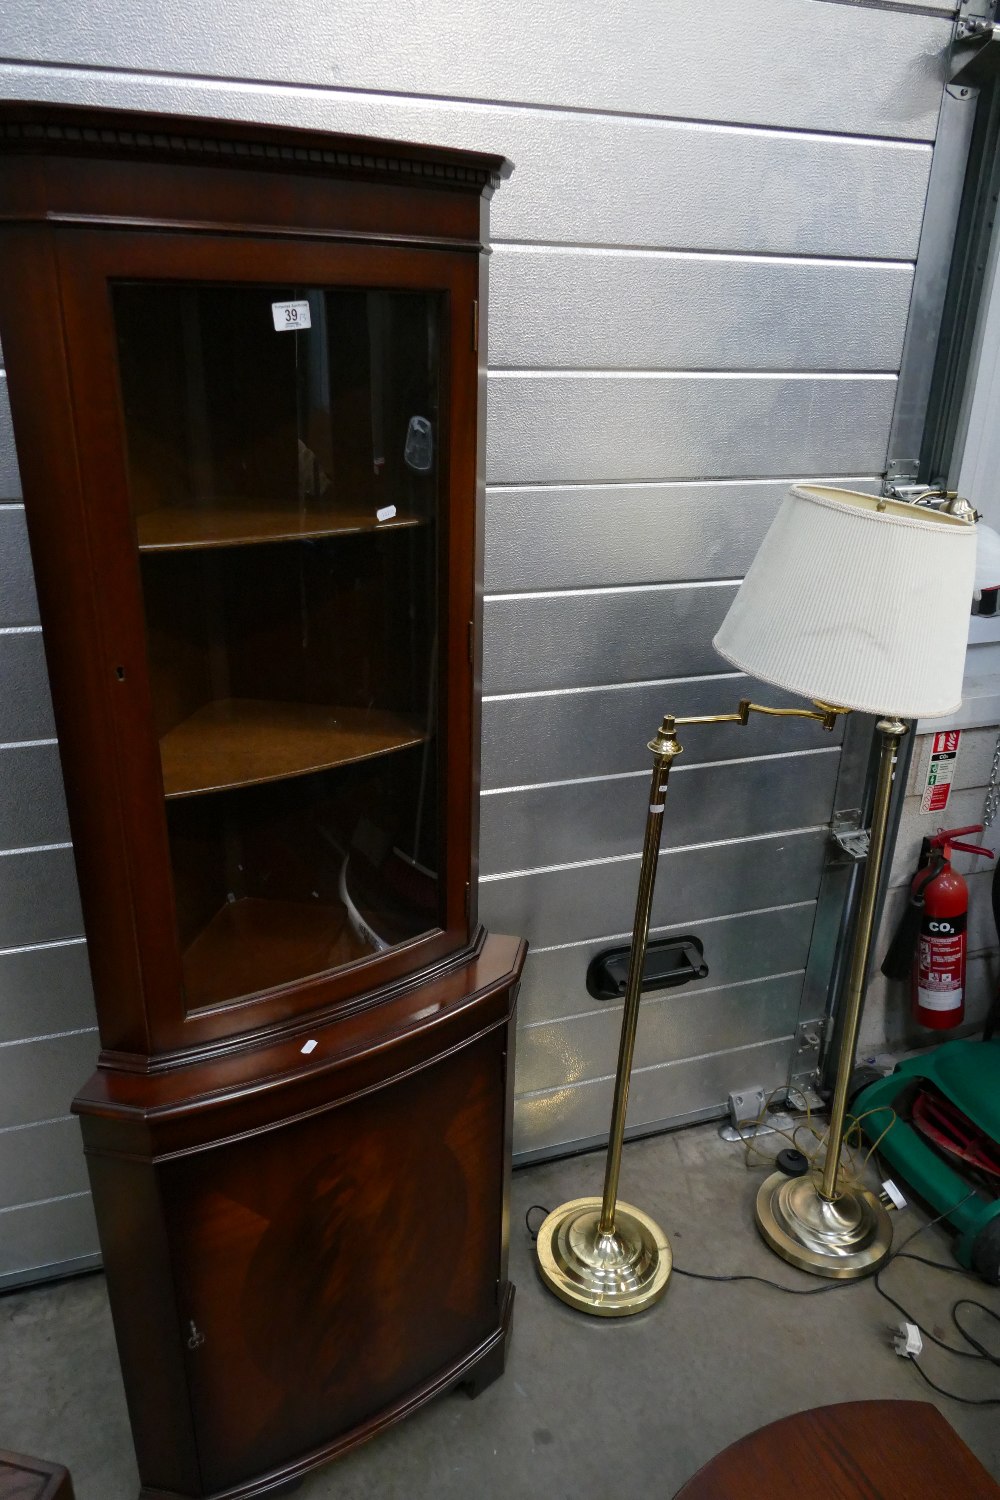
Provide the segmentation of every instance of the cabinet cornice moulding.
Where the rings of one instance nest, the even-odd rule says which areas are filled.
[[[314,132],[296,128],[168,115],[157,117],[155,130],[148,115],[22,102],[0,102],[0,138],[6,150],[35,155],[99,155],[121,159],[193,163],[208,162],[260,170],[330,173],[367,180],[426,181],[481,191],[491,190],[512,173],[512,164],[502,156],[434,146]]]

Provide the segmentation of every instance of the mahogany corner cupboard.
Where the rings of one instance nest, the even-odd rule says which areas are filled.
[[[483,932],[476,913],[486,204],[509,165],[494,156],[204,120],[8,104],[0,106],[0,323],[103,1047],[96,1074],[77,1096],[142,1484],[146,1499],[268,1494],[452,1385],[478,1389],[502,1371],[512,1298],[506,1263],[514,1007],[525,945]]]

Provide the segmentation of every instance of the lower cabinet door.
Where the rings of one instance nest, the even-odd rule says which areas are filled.
[[[339,1106],[160,1166],[202,1481],[208,1494],[282,1467],[359,1428],[458,1364],[498,1326],[504,1181],[504,1035],[500,1029],[408,1077]]]

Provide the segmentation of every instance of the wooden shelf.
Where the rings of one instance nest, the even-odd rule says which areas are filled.
[[[427,738],[421,727],[399,715],[386,711],[253,699],[225,699],[209,703],[168,732],[160,741],[164,789],[167,799],[262,783],[361,761],[422,743]]]
[[[373,509],[356,509],[340,506],[301,510],[263,503],[226,506],[170,506],[143,513],[135,518],[140,553],[226,547],[408,528],[427,524],[425,518],[401,511],[391,519],[379,521]]]
[[[182,962],[188,1009],[195,1009],[237,996],[249,995],[350,963],[374,951],[351,928],[343,905],[275,900],[243,899],[225,904],[185,951]]]

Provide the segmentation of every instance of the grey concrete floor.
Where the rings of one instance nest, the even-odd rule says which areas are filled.
[[[522,1170],[514,1175],[511,1266],[517,1290],[511,1354],[505,1376],[473,1402],[460,1392],[443,1396],[372,1442],[309,1478],[298,1492],[302,1500],[457,1500],[544,1496],[546,1500],[667,1497],[719,1450],[756,1427],[801,1409],[855,1398],[932,1399],[986,1467],[1000,1478],[1000,1408],[971,1408],[934,1396],[914,1369],[893,1354],[888,1340],[892,1311],[868,1283],[843,1284],[829,1294],[796,1299],[751,1283],[716,1285],[675,1276],[661,1305],[631,1320],[601,1320],[578,1315],[541,1289],[524,1225],[525,1208],[600,1191],[604,1155],[594,1154]],[[78,1500],[134,1500],[138,1486],[103,1279],[93,1275],[0,1298],[0,1445],[66,1463],[73,1474]],[[760,1171],[746,1171],[741,1147],[721,1142],[713,1125],[633,1143],[626,1148],[621,1194],[653,1214],[669,1233],[678,1266],[710,1272],[753,1272],[795,1286],[819,1285],[780,1262],[759,1242],[752,1224],[752,1202]],[[1000,1290],[900,1260],[885,1273],[885,1286],[940,1336],[951,1337],[947,1308],[958,1295],[976,1296],[1000,1312]],[[1000,1396],[1000,1372],[930,1349],[924,1365],[937,1382],[971,1396]],[[931,1227],[913,1248],[949,1261],[946,1236]],[[896,1244],[925,1220],[918,1210],[895,1215]]]

